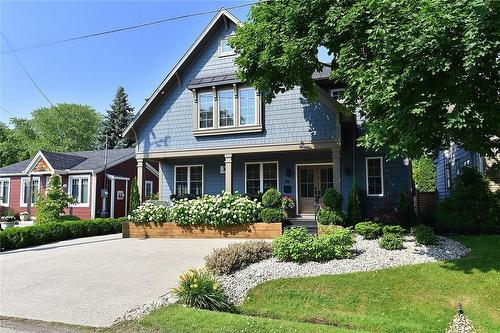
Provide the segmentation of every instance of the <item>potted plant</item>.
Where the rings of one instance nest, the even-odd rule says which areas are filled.
[[[15,216],[1,216],[0,219],[0,221],[2,229],[4,229],[11,228],[15,226]]]
[[[21,221],[29,221],[30,217],[30,214],[27,212],[21,212],[19,215]]]
[[[282,208],[284,209],[286,217],[288,218],[292,218],[295,217],[295,198],[291,195],[283,195],[282,198]]]

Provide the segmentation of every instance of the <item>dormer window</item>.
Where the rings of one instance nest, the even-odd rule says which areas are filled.
[[[254,88],[242,86],[236,83],[231,85],[222,85],[215,87],[204,87],[199,91],[192,89],[194,98],[195,110],[193,122],[193,134],[197,136],[227,134],[249,132],[258,132],[262,131],[262,122],[260,97],[258,93]]]
[[[335,89],[331,89],[331,97],[336,100],[339,101],[341,101],[343,98],[343,94],[345,89],[343,88],[333,88]]]
[[[219,53],[220,51],[220,56],[223,56],[234,55],[235,53],[234,49],[230,46],[228,42],[228,38],[225,38],[220,41]]]

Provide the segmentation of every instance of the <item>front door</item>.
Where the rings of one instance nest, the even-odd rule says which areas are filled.
[[[309,166],[302,166],[298,167],[298,210],[300,215],[314,215],[314,203],[316,195],[320,198],[322,197],[327,188],[334,186],[333,177],[333,169],[332,165],[311,165]]]

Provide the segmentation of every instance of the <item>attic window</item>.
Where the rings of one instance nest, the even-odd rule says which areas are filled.
[[[220,41],[220,56],[223,56],[234,55],[235,53],[234,49],[228,44],[228,38],[225,38]]]
[[[345,89],[343,88],[333,88],[335,89],[331,89],[331,97],[336,100],[339,101],[341,101],[343,98],[343,94]]]

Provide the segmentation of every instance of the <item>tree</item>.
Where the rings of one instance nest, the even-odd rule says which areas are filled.
[[[60,220],[65,208],[67,208],[69,204],[74,203],[74,199],[63,191],[62,188],[61,179],[59,175],[54,175],[50,177],[49,186],[46,190],[45,194],[39,194],[35,204],[36,210],[36,223],[40,223],[55,222]]]
[[[416,189],[420,192],[434,192],[436,189],[436,166],[433,161],[429,156],[423,156],[412,161],[412,171]]]
[[[8,127],[5,123],[0,122],[0,167],[1,167],[15,163],[19,161],[22,155],[23,151],[21,144],[16,139],[14,135],[14,131]]]
[[[360,222],[362,218],[360,198],[359,197],[359,192],[357,187],[355,178],[353,178],[351,190],[348,197],[347,218],[347,224],[353,226]]]
[[[31,151],[32,154],[40,149],[45,149],[50,151],[63,152],[85,150],[91,150],[95,148],[97,139],[98,127],[102,117],[93,109],[86,105],[62,103],[52,107],[45,107],[32,111],[32,117],[29,121],[34,131],[36,138],[32,145],[35,149]]]
[[[118,87],[113,103],[110,106],[111,110],[107,110],[107,114],[101,125],[100,140],[101,149],[105,147],[106,139],[107,136],[108,147],[109,149],[118,148],[125,148],[131,146],[134,142],[128,138],[122,138],[122,134],[125,129],[131,122],[134,116],[134,108],[128,104],[128,97],[123,87]]]
[[[485,0],[431,0],[427,1],[359,0],[352,1],[304,0],[277,0],[257,3],[251,8],[248,21],[229,42],[239,55],[236,60],[239,77],[265,93],[264,97],[267,102],[279,93],[300,86],[303,95],[312,100],[316,95],[312,74],[326,66],[332,68],[331,79],[346,84],[345,105],[353,110],[358,107],[361,111],[367,131],[360,141],[363,146],[372,149],[387,148],[391,156],[419,157],[425,152],[446,147],[453,141],[469,150],[491,155],[492,149],[499,147],[500,99],[498,92],[500,77],[498,26],[500,12],[498,2]],[[318,60],[318,47],[325,47],[332,57],[331,62],[324,64]]]
[[[130,199],[129,208],[129,214],[135,210],[136,208],[140,206],[140,196],[136,177],[135,176],[132,180],[131,185]]]

